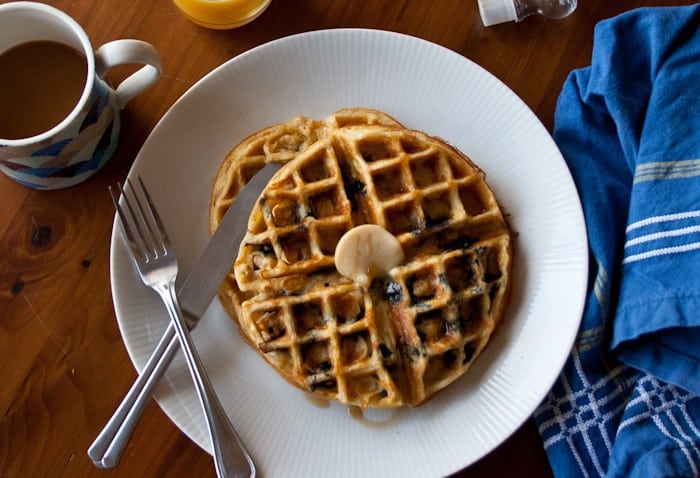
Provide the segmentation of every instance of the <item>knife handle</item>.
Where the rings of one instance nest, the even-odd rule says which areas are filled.
[[[118,465],[127,444],[160,378],[167,369],[173,357],[179,348],[179,342],[175,332],[174,326],[170,323],[147,363],[111,418],[89,448],[87,453],[97,468],[112,468]]]

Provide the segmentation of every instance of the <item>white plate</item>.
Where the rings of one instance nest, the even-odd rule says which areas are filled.
[[[471,464],[499,445],[531,415],[555,380],[571,348],[583,307],[587,274],[586,234],[579,202],[571,177],[554,142],[536,117],[515,94],[485,70],[456,53],[420,39],[382,31],[349,29],[312,32],[280,39],[244,53],[211,72],[175,103],[147,139],[129,174],[143,176],[161,212],[177,252],[184,276],[207,242],[207,208],[212,181],[222,159],[232,146],[257,129],[301,114],[320,119],[341,107],[360,106],[384,110],[406,125],[443,138],[462,150],[486,171],[488,181],[508,213],[517,235],[513,301],[504,322],[489,347],[465,376],[422,407],[354,419],[340,403],[323,408],[278,376],[241,338],[217,300],[212,304],[193,336],[227,411],[258,465],[261,476],[274,477],[349,476],[422,477],[447,475]],[[141,370],[168,320],[155,294],[141,285],[129,261],[122,236],[113,229],[111,267],[114,304],[122,336],[135,367]],[[157,401],[174,423],[204,449],[211,450],[205,424],[183,360],[178,356],[157,394]]]

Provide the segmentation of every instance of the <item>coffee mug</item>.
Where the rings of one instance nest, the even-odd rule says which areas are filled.
[[[108,160],[116,148],[120,129],[120,111],[131,99],[154,83],[161,76],[160,56],[150,44],[138,40],[122,39],[109,42],[94,51],[87,35],[77,22],[59,9],[40,3],[20,1],[0,5],[0,170],[14,180],[26,186],[39,189],[59,189],[75,185],[94,175]],[[144,65],[113,88],[106,81],[106,73],[111,67],[122,64]]]

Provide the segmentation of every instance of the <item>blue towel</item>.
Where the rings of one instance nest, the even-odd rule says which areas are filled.
[[[563,372],[534,415],[556,477],[602,476],[611,477],[700,477],[700,263],[700,3],[692,6],[637,9],[596,25],[591,66],[572,72],[565,84],[555,111],[554,137],[572,172],[582,203],[588,231],[590,270],[587,301],[579,334]]]

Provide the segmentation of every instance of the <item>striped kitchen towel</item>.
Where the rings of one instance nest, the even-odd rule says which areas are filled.
[[[566,81],[555,111],[554,137],[567,162],[577,186],[586,219],[590,252],[589,293],[579,334],[564,371],[534,415],[556,477],[685,477],[700,476],[700,232],[700,4],[690,6],[637,9],[596,25],[591,66],[573,72]]]

